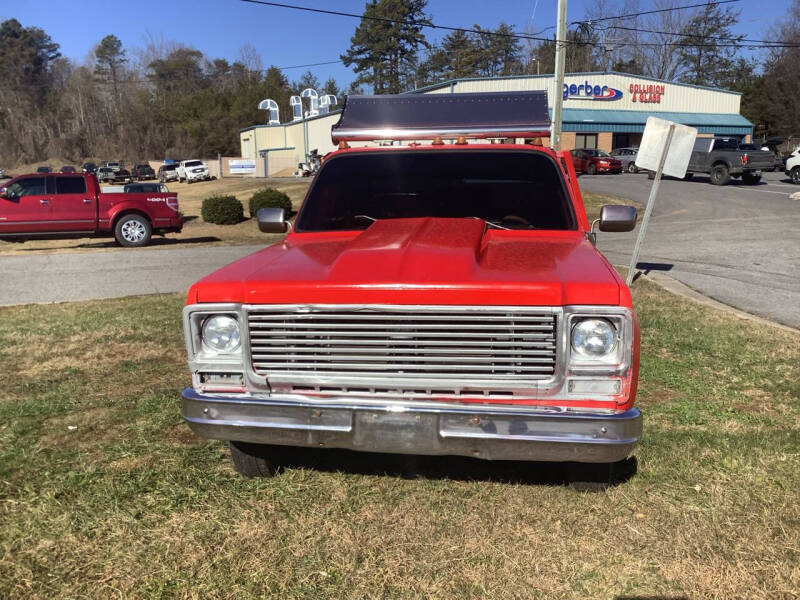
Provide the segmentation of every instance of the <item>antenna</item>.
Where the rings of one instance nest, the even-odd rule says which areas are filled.
[[[301,92],[301,97],[310,99],[310,110],[305,113],[305,117],[313,117],[319,115],[319,100],[318,93],[312,88],[307,88]]]
[[[280,124],[279,115],[279,108],[277,102],[271,99],[263,99],[258,105],[259,110],[269,110],[269,118],[268,125],[276,125]]]
[[[298,121],[303,119],[302,108],[302,101],[300,96],[290,96],[290,104],[292,108],[293,112],[293,121]]]
[[[324,94],[320,99],[320,103],[319,114],[327,114],[331,108],[337,104],[337,99],[335,95],[329,94]]]

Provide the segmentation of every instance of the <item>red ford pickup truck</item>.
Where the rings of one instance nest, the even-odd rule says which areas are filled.
[[[634,407],[639,363],[639,328],[627,286],[596,247],[569,154],[530,144],[466,142],[487,137],[530,138],[547,132],[546,98],[539,91],[473,95],[348,97],[332,136],[340,149],[327,156],[310,187],[293,227],[284,221],[283,209],[260,209],[257,219],[263,232],[289,232],[284,240],[212,273],[192,286],[182,315],[193,385],[183,391],[182,416],[198,435],[229,441],[236,470],[248,476],[272,474],[279,451],[287,446],[332,447],[374,452],[468,456],[486,459],[613,463],[628,457],[641,436],[641,413]],[[631,231],[637,215],[633,207],[605,206],[598,221],[601,231]],[[348,140],[429,140],[404,146],[349,148]]]
[[[7,182],[0,189],[0,238],[23,239],[37,237],[113,236],[121,246],[144,246],[149,242],[153,233],[180,232],[182,227],[182,219],[178,211],[178,199],[176,193],[102,193],[95,175],[88,173],[23,174]]]

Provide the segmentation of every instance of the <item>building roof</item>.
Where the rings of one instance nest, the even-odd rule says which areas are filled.
[[[596,72],[587,72],[565,73],[565,77],[580,76],[590,76],[615,75],[642,80],[652,81],[672,85],[713,91],[717,92],[738,95],[742,94],[739,92],[708,86],[704,86],[659,79],[648,76],[614,71],[598,71]],[[424,93],[433,90],[451,86],[461,82],[500,80],[523,79],[532,79],[553,78],[555,74],[528,75],[516,75],[485,77],[459,78],[453,79],[412,90],[405,93]]]
[[[650,115],[697,128],[700,133],[713,133],[748,134],[752,132],[753,125],[744,117],[738,114],[722,113],[695,113],[621,110],[583,109],[563,108],[562,119],[564,131],[583,132],[630,132],[643,131],[647,119]]]

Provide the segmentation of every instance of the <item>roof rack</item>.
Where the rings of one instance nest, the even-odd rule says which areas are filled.
[[[438,137],[443,139],[516,137],[525,138],[548,136],[550,124],[546,91],[519,91],[515,92],[379,95],[346,97],[339,121],[332,126],[331,133],[333,144],[345,141],[400,140],[426,140]]]

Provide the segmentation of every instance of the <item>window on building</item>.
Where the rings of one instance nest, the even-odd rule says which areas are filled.
[[[597,134],[595,133],[593,134],[576,134],[576,139],[575,148],[597,148]]]

